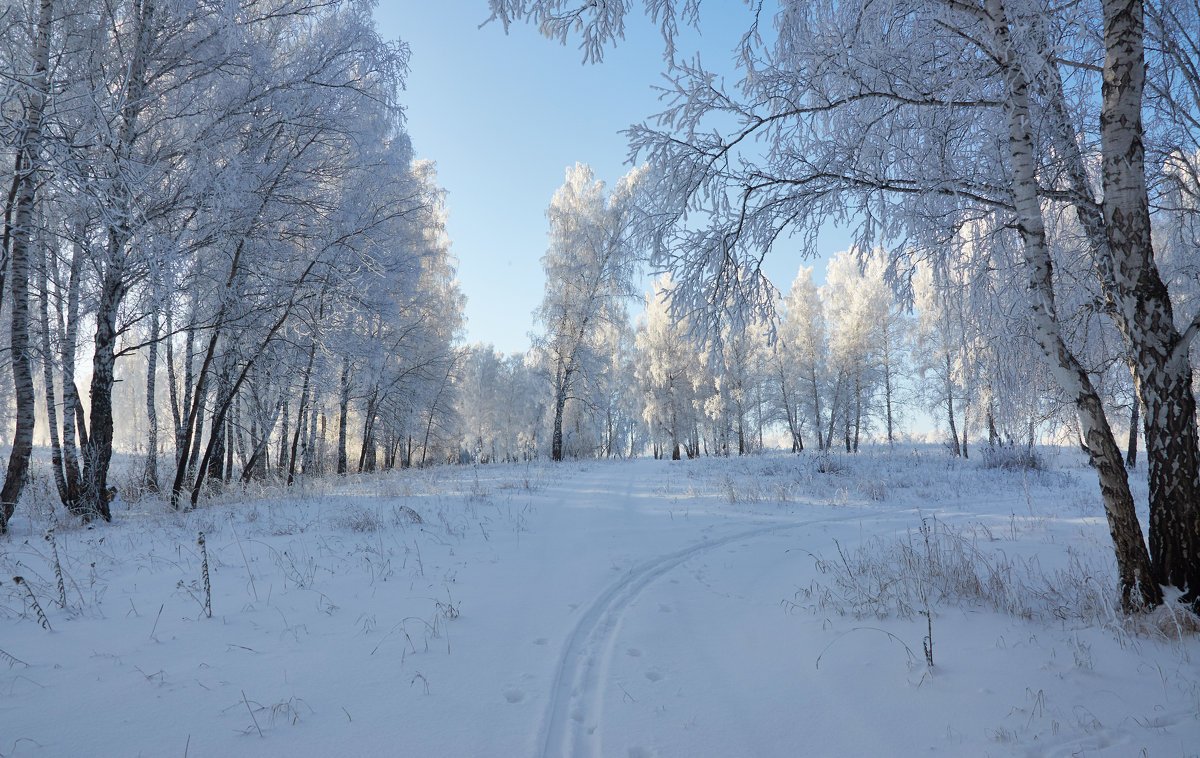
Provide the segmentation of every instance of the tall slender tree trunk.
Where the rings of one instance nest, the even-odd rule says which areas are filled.
[[[671,432],[672,454],[672,460],[681,460],[680,446],[678,434],[678,426],[676,410],[672,404],[671,417]]]
[[[967,401],[964,404],[962,418],[961,444],[962,456],[965,459],[969,459],[968,435],[969,431],[971,414],[970,390],[968,389]]]
[[[160,321],[158,309],[152,305],[150,317],[150,334],[147,359],[146,394],[146,409],[148,426],[147,441],[147,451],[143,479],[144,485],[152,492],[157,492],[159,488],[157,464],[158,430],[156,402],[156,372],[158,360],[158,343],[160,336]]]
[[[854,427],[853,452],[857,453],[859,448],[860,433],[862,420],[862,395],[860,374],[856,373],[855,380],[855,416]]]
[[[347,432],[350,388],[349,375],[349,357],[343,357],[340,379],[337,462],[337,475],[342,476],[346,475],[348,468],[347,441]]]
[[[1127,441],[1126,466],[1131,469],[1136,468],[1138,449],[1138,429],[1139,421],[1140,401],[1135,397],[1131,405],[1131,415]]]
[[[323,475],[326,469],[327,423],[327,416],[325,411],[322,407],[319,414],[319,433],[315,431],[316,426],[314,422],[314,432],[311,442],[313,473],[319,475]],[[317,409],[314,405],[313,416],[315,422],[317,418]]]
[[[236,444],[236,452],[241,461],[243,470],[247,467],[250,453],[247,444],[247,438],[255,425],[253,416],[248,408],[249,402],[244,395],[239,395],[230,409],[230,429]],[[232,471],[228,471],[227,479],[232,481]],[[253,438],[251,437],[251,445],[253,445]],[[249,425],[245,420],[249,418]]]
[[[1200,610],[1200,440],[1197,436],[1196,407],[1186,341],[1176,330],[1169,293],[1160,276],[1153,257],[1141,114],[1146,68],[1144,50],[1144,10],[1142,0],[1103,0],[1105,57],[1100,125],[1104,196],[1103,209],[1108,245],[1116,264],[1112,276],[1122,290],[1130,290],[1134,297],[1122,297],[1135,360],[1139,368],[1139,390],[1145,409],[1145,435],[1151,499],[1149,540],[1154,580],[1186,590],[1184,599]],[[1121,280],[1131,272],[1138,277],[1132,283]]]
[[[285,399],[282,401],[280,423],[281,425],[277,457],[277,463],[278,473],[281,477],[286,469],[289,458],[288,453],[288,447],[290,412],[289,401]]]
[[[48,255],[43,255],[40,260],[39,273],[40,294],[39,301],[41,321],[41,337],[43,380],[47,414],[48,430],[51,447],[52,474],[61,502],[71,510],[74,498],[68,487],[63,468],[63,455],[59,434],[53,360],[54,354],[51,349],[51,324],[49,316],[49,282],[47,274]]]
[[[111,521],[107,480],[112,454],[114,427],[112,407],[112,391],[115,379],[116,316],[121,297],[121,271],[114,259],[119,253],[117,248],[125,242],[116,236],[110,240],[110,264],[107,268],[96,315],[97,324],[90,390],[91,407],[89,440],[85,446],[83,479],[85,505],[91,516],[99,516]]]
[[[227,350],[222,361],[222,366],[217,378],[213,400],[212,411],[209,415],[210,442],[213,452],[212,465],[208,466],[206,476],[215,483],[224,482],[224,463],[228,446],[227,430],[224,416],[220,416],[216,411],[226,406],[230,398],[230,387],[233,359]],[[195,449],[199,452],[199,446]]]
[[[560,380],[556,383],[554,405],[554,412],[551,457],[553,461],[563,461],[563,416],[568,390],[568,384],[570,377],[570,372],[568,368],[560,373]]]
[[[316,346],[315,342],[311,344],[302,380],[302,386],[297,415],[296,425],[291,443],[286,484],[293,485],[296,470],[298,445],[305,425],[307,406],[309,399],[309,390],[312,368],[315,356]]]
[[[178,451],[182,444],[179,434],[182,423],[177,384],[178,378],[175,363],[173,319],[171,303],[167,302],[165,309],[165,325],[166,329],[165,342],[165,359],[167,372],[169,400],[172,419],[173,440],[176,464],[178,462]]]
[[[52,15],[52,0],[41,0],[34,45],[32,86],[26,113],[26,124],[20,136],[16,166],[13,229],[5,229],[10,255],[8,276],[12,295],[10,341],[11,362],[16,399],[16,427],[3,487],[0,491],[0,534],[5,532],[25,485],[31,453],[35,419],[35,395],[29,335],[29,291],[37,179],[36,174],[42,138],[42,122],[49,85],[49,57]]]
[[[1150,549],[1155,581],[1185,589],[1185,599],[1200,611],[1200,442],[1197,438],[1191,367],[1187,360],[1188,345],[1200,330],[1200,315],[1182,335],[1175,327],[1170,296],[1154,260],[1146,186],[1142,105],[1146,71],[1144,49],[1144,8],[1141,0],[1103,0],[1105,59],[1103,75],[1100,132],[1103,200],[1095,202],[1090,174],[1080,150],[1055,63],[1047,67],[1048,102],[1058,122],[1056,147],[1067,160],[1064,176],[1069,182],[1078,219],[1092,246],[1101,283],[1112,306],[1111,313],[1126,342],[1142,410],[1150,485]]]
[[[374,464],[374,431],[375,421],[378,411],[378,387],[375,387],[365,406],[359,458],[357,472],[372,471]],[[368,469],[368,456],[372,458]]]
[[[232,477],[234,465],[235,445],[234,434],[236,415],[237,417],[237,405],[235,400],[231,400],[229,404],[229,408],[227,412],[227,418],[224,425],[225,449],[225,457],[223,471],[223,481],[227,483],[232,481]]]
[[[818,451],[825,451],[825,442],[822,432],[822,422],[820,396],[816,372],[816,363],[815,360],[810,367],[810,380],[812,389],[812,393],[814,413],[814,425],[817,431],[818,439]]]
[[[840,368],[838,372],[831,406],[829,412],[829,420],[828,431],[826,437],[826,451],[831,450],[835,439],[836,417],[841,397],[844,375]]]
[[[887,437],[888,444],[892,445],[894,440],[892,368],[890,342],[891,341],[886,325],[885,327],[883,346],[884,367],[885,402]]]
[[[116,320],[118,311],[127,289],[126,247],[132,236],[129,224],[133,203],[132,188],[119,183],[113,201],[115,222],[107,228],[107,259],[104,263],[100,298],[97,310],[91,390],[91,430],[84,458],[85,500],[89,510],[111,521],[107,480],[112,454],[113,426],[112,392],[115,381]],[[123,164],[132,158],[137,121],[144,105],[145,81],[153,32],[152,27],[155,11],[155,0],[143,0],[134,10],[134,42],[124,84],[123,101],[113,154],[113,171],[118,175],[126,169]]]
[[[952,443],[950,448],[956,458],[961,456],[961,451],[955,418],[954,409],[952,371],[952,361],[948,350],[945,357],[945,385],[948,420]]]
[[[75,382],[75,365],[78,337],[80,282],[85,251],[83,243],[84,232],[82,223],[77,223],[74,230],[73,250],[67,284],[66,313],[62,313],[62,297],[57,300],[58,317],[63,328],[59,346],[59,358],[62,374],[63,402],[62,435],[63,459],[63,472],[67,487],[68,498],[62,502],[72,513],[81,514],[82,474],[80,469],[78,451],[86,446],[86,426],[79,395]]]

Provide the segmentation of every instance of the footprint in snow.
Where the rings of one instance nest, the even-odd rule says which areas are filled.
[[[538,638],[533,641],[533,644],[543,646],[548,644],[548,639],[543,637],[542,638]]]
[[[645,677],[652,682],[659,682],[665,678],[665,674],[657,669],[652,669],[644,673]]]
[[[507,688],[503,693],[505,700],[511,704],[521,703],[525,698],[525,694],[522,690],[515,688]]]
[[[643,655],[643,651],[640,649],[635,647],[631,647],[626,650],[626,654],[631,657],[640,657]]]
[[[671,613],[673,609],[670,605],[664,604],[659,604],[658,611],[664,613]]]

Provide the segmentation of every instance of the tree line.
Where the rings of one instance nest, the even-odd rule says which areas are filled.
[[[114,451],[114,393],[119,382],[144,386],[145,454],[137,486],[165,490],[176,507],[195,503],[207,484],[278,476],[290,483],[299,475],[352,469],[347,438],[360,435],[358,469],[423,454],[455,357],[462,305],[444,226],[444,200],[431,163],[414,159],[397,97],[409,64],[407,46],[378,37],[369,3],[352,0],[246,0],[236,3],[136,0],[114,3],[40,0],[3,5],[0,50],[0,172],[6,179],[0,273],[6,315],[14,434],[0,501],[0,533],[6,528],[28,479],[35,425],[47,430],[52,478],[62,505],[83,519],[110,518],[110,468]],[[336,438],[334,454],[318,459],[318,438]]]

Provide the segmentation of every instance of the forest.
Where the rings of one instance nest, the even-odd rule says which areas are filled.
[[[1112,572],[1103,577],[1110,617],[1200,611],[1200,3],[1197,0],[747,0],[733,78],[680,46],[714,10],[699,0],[482,0],[472,2],[483,25],[536,28],[552,44],[577,47],[585,66],[600,66],[624,43],[627,24],[652,24],[662,47],[662,110],[625,130],[628,173],[605,182],[587,162],[587,144],[546,206],[541,303],[530,303],[528,350],[506,353],[471,339],[436,155],[417,155],[405,126],[406,42],[382,38],[367,0],[5,0],[0,4],[0,557],[28,560],[17,540],[53,530],[114,529],[152,513],[155,519],[216,519],[203,513],[405,480],[389,526],[375,512],[339,510],[334,529],[368,533],[426,523],[436,509],[450,540],[515,534],[514,551],[528,522],[513,500],[590,466],[630,465],[647,499],[681,496],[669,489],[690,460],[729,471],[728,505],[791,465],[811,482],[852,470],[866,509],[906,474],[886,461],[1033,477],[1047,492],[1076,491],[1045,472],[1075,454]],[[225,536],[225,567],[244,565],[256,605],[255,560],[277,562],[285,585],[311,589],[318,569],[251,545],[251,561],[229,517],[200,530],[206,617],[213,615],[205,532]],[[568,718],[566,685],[551,690],[541,755],[592,754]],[[1,574],[0,619],[49,621],[25,579]],[[594,607],[594,620],[702,551],[684,546]],[[425,650],[459,616],[446,578],[425,624]],[[380,543],[369,582],[393,570],[411,547]],[[848,250],[819,250],[818,233],[832,223],[853,230]],[[784,255],[797,262],[793,282],[771,281],[763,261]],[[57,567],[59,607],[88,605]],[[564,656],[590,654],[591,626],[564,641]],[[935,614],[925,593],[926,661],[932,671]],[[687,498],[725,490],[691,472]],[[802,499],[791,468],[779,486],[781,502]]]
[[[715,89],[703,68],[671,58],[669,109],[627,132],[637,167],[609,190],[579,163],[547,206],[546,297],[534,312],[535,340],[527,354],[498,356],[487,345],[463,346],[462,302],[434,164],[411,154],[399,97],[409,61],[406,45],[379,38],[368,4],[267,0],[237,6],[150,1],[95,7],[48,1],[6,5],[4,135],[7,182],[2,260],[8,343],[4,390],[9,457],[1,499],[5,524],[20,500],[38,433],[61,504],[82,519],[109,518],[114,452],[141,457],[122,497],[163,490],[175,506],[196,506],[207,486],[452,462],[600,456],[742,454],[765,447],[768,428],[794,450],[856,449],[863,438],[897,440],[906,407],[937,412],[954,452],[968,455],[975,433],[991,447],[1030,446],[1047,435],[1076,442],[1092,456],[1119,545],[1125,593],[1153,606],[1158,584],[1200,588],[1200,450],[1197,446],[1191,345],[1200,328],[1195,300],[1198,163],[1195,3],[1058,11],[1032,3],[907,2],[842,36],[858,6],[842,2],[779,9],[774,43],[748,32],[739,51],[745,76],[739,90]],[[586,60],[600,65],[628,10],[495,0],[494,23],[529,21],[563,42],[579,33]],[[757,265],[782,240],[806,240],[828,219],[855,220],[857,245],[830,263],[820,291],[804,267],[790,287],[767,280]],[[1138,549],[1125,466],[1136,464],[1139,426],[1153,483],[1149,554]],[[694,23],[697,7],[648,2],[669,54],[680,22]],[[649,293],[638,292],[645,272],[661,272]],[[1125,462],[1113,426],[1127,430]]]

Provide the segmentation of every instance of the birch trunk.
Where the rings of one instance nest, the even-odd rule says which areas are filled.
[[[182,443],[179,435],[179,431],[182,425],[181,411],[177,386],[178,379],[175,364],[173,320],[170,304],[165,309],[165,324],[166,328],[165,351],[170,408],[172,416],[172,428],[174,435],[175,458],[178,463],[178,451]]]
[[[160,337],[160,322],[158,310],[152,304],[150,318],[150,335],[147,359],[146,394],[146,408],[148,428],[147,439],[147,451],[143,478],[144,484],[150,492],[157,492],[159,488],[157,462],[158,428],[156,405],[156,371],[158,360],[158,341]]]
[[[350,387],[349,378],[349,358],[344,356],[341,369],[340,382],[338,433],[337,473],[340,477],[347,474],[348,466],[347,443],[347,431]]]
[[[956,457],[961,456],[961,451],[955,418],[953,402],[953,395],[952,366],[950,355],[948,351],[945,357],[946,398],[948,414],[948,420],[952,443],[951,450]]]
[[[1135,468],[1137,463],[1138,443],[1138,432],[1137,428],[1139,424],[1140,401],[1135,397],[1132,403],[1131,417],[1127,441],[1126,463],[1127,467],[1131,469]]]
[[[309,391],[312,368],[315,357],[316,347],[315,342],[311,346],[303,375],[301,392],[297,414],[296,425],[291,443],[286,484],[293,485],[296,470],[299,441],[303,435],[309,398]]]
[[[26,111],[27,123],[19,138],[20,150],[16,160],[13,228],[5,230],[10,245],[9,278],[12,297],[10,350],[16,401],[16,427],[3,487],[0,491],[0,533],[4,533],[24,487],[32,449],[35,396],[29,335],[29,295],[37,163],[41,149],[43,115],[49,82],[49,59],[52,13],[52,0],[41,0],[33,53],[34,66],[30,99]]]
[[[1057,121],[1056,146],[1063,157],[1077,215],[1094,251],[1099,277],[1111,305],[1114,319],[1126,342],[1142,407],[1150,485],[1150,549],[1155,581],[1187,590],[1184,597],[1200,609],[1200,442],[1197,438],[1195,407],[1186,347],[1200,324],[1200,315],[1182,336],[1175,326],[1171,300],[1154,260],[1145,177],[1142,106],[1145,72],[1143,3],[1139,0],[1103,0],[1105,57],[1100,124],[1104,200],[1096,203],[1073,125],[1067,115],[1061,79],[1055,66],[1048,66],[1049,103]]]
[[[810,367],[810,378],[814,411],[814,422],[817,432],[818,451],[824,451],[826,446],[822,432],[822,424],[820,400],[820,396],[816,371],[816,363],[814,360]]]
[[[1143,129],[1141,114],[1146,68],[1144,50],[1144,10],[1142,0],[1103,0],[1105,57],[1100,125],[1104,191],[1103,210],[1108,247],[1115,264],[1113,274],[1122,290],[1130,293],[1117,306],[1122,310],[1139,372],[1139,388],[1145,411],[1145,435],[1151,499],[1149,540],[1154,581],[1185,589],[1185,599],[1200,608],[1200,441],[1197,437],[1196,410],[1186,343],[1176,329],[1169,294],[1154,262],[1144,161]]]
[[[288,399],[283,399],[281,407],[281,412],[280,421],[281,425],[277,457],[277,471],[278,475],[282,476],[286,468],[288,459],[288,445],[290,413],[290,409]]]
[[[893,395],[892,378],[893,373],[891,356],[890,339],[885,330],[885,336],[883,344],[884,372],[885,403],[887,434],[887,440],[890,446],[894,443]]]
[[[569,369],[561,372],[556,382],[555,393],[551,459],[555,461],[563,461],[563,415],[567,396],[570,374]]]
[[[62,299],[58,298],[57,307],[62,332],[59,347],[59,357],[62,373],[63,403],[62,434],[63,460],[63,471],[67,486],[68,499],[63,504],[73,513],[79,514],[82,480],[82,476],[79,464],[78,451],[86,445],[86,428],[78,391],[75,382],[75,362],[77,350],[79,316],[80,282],[84,252],[83,241],[84,231],[80,223],[74,231],[75,239],[67,284],[66,313],[62,314]]]
[[[52,473],[61,502],[70,509],[73,501],[63,470],[63,456],[58,427],[57,404],[54,380],[53,355],[51,348],[51,324],[49,316],[49,282],[47,274],[48,260],[43,256],[39,267],[41,334],[43,381],[47,412],[47,424],[51,448]]]
[[[113,429],[112,394],[115,376],[116,315],[121,296],[120,277],[117,266],[110,264],[103,285],[96,315],[97,324],[90,390],[91,408],[89,437],[84,449],[83,461],[84,505],[88,513],[85,518],[98,516],[111,521],[108,492],[107,477],[112,454]],[[122,243],[115,238],[110,244],[110,252]]]
[[[112,454],[113,429],[112,393],[115,380],[116,320],[119,308],[128,287],[126,280],[126,247],[132,236],[129,224],[133,203],[132,190],[124,185],[112,199],[111,220],[107,229],[107,259],[104,264],[100,297],[96,315],[96,331],[91,388],[91,430],[84,458],[84,499],[88,510],[111,521],[107,480]],[[144,104],[145,82],[152,36],[152,22],[155,10],[154,0],[145,0],[135,11],[136,30],[130,59],[114,153],[112,169],[117,176],[124,170],[124,164],[132,159],[136,124]]]
[[[1156,605],[1162,601],[1161,589],[1152,577],[1150,559],[1142,535],[1121,454],[1091,380],[1062,337],[1057,318],[1051,260],[1047,245],[1036,176],[1037,165],[1029,106],[1028,83],[1010,40],[1003,0],[988,0],[987,5],[1007,87],[1005,114],[1008,123],[1013,192],[1019,232],[1021,236],[1035,338],[1049,362],[1053,375],[1076,405],[1092,463],[1097,470],[1103,503],[1115,549],[1122,603],[1126,610]]]

